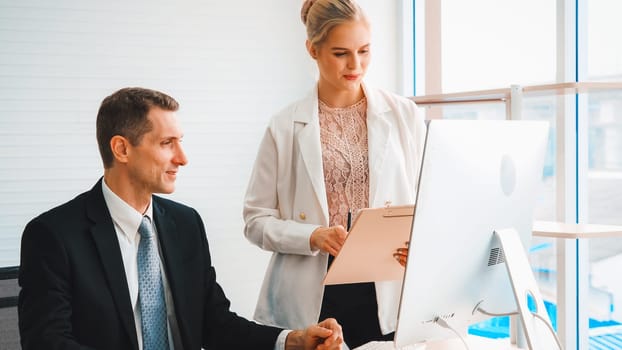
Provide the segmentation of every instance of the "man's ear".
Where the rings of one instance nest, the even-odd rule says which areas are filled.
[[[128,156],[130,145],[129,140],[124,137],[119,135],[116,135],[111,138],[110,143],[111,150],[115,159],[121,163],[128,163]]]
[[[308,52],[313,59],[316,59],[317,57],[317,51],[314,45],[307,39],[305,43]]]

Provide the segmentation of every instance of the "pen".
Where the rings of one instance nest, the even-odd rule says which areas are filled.
[[[349,231],[351,226],[352,213],[350,209],[349,208],[347,215],[347,226],[346,231],[350,232]]]

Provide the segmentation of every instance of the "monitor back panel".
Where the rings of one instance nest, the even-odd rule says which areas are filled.
[[[432,339],[440,339],[456,336],[449,330],[441,327],[432,321],[439,316],[464,333],[468,325],[485,318],[481,314],[472,312],[478,301],[483,300],[482,307],[490,312],[508,312],[517,309],[500,247],[493,234],[494,230],[512,227],[518,231],[524,247],[529,247],[531,236],[534,204],[542,188],[543,163],[548,137],[548,124],[544,122],[518,121],[458,121],[436,120],[429,123],[410,241],[410,248],[399,310],[396,345],[405,345]]]

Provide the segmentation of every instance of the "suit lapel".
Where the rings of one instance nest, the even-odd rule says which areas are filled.
[[[90,192],[87,202],[87,215],[93,222],[91,229],[91,233],[101,261],[106,279],[122,323],[132,343],[134,349],[138,350],[138,344],[132,307],[130,301],[129,289],[118,240],[110,214],[103,197],[101,179],[100,179]]]
[[[183,245],[179,244],[180,235],[176,224],[172,217],[166,213],[164,209],[158,202],[158,197],[153,196],[153,213],[160,243],[160,251],[170,294],[166,297],[171,297],[175,310],[180,310],[180,312],[175,312],[175,318],[169,320],[175,346],[177,350],[185,347],[182,345],[183,339],[192,339],[186,331],[191,328],[185,324],[186,320],[180,315],[186,315],[190,314],[185,308],[186,303],[182,302],[185,297],[183,287],[184,285],[180,279],[189,272],[185,271],[181,262],[184,258],[184,254]],[[179,333],[179,337],[175,336]]]
[[[175,263],[183,260],[184,254],[182,250],[182,245],[176,243],[175,240],[178,239],[177,226],[175,222],[157,202],[157,197],[153,196],[153,208],[155,223],[157,228],[163,263],[171,292],[173,295],[177,295],[175,288],[178,285],[175,280],[176,276],[183,276],[185,273],[180,263]]]
[[[317,88],[315,88],[311,94],[301,102],[294,115],[294,141],[299,149],[307,174],[312,184],[316,199],[320,204],[324,218],[326,223],[328,223],[328,207],[324,179],[322,157],[322,153],[318,112],[318,105]]]
[[[391,136],[391,129],[385,115],[390,109],[383,97],[379,95],[376,91],[367,89],[365,85],[363,85],[368,104],[367,111],[368,144],[370,193],[369,194],[369,206],[375,206],[375,200],[378,194],[377,192],[380,186],[378,186],[381,181],[392,181],[392,179],[382,179],[382,171],[388,146],[388,142]]]

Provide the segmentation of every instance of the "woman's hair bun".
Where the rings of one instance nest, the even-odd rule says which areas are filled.
[[[305,0],[302,6],[301,13],[301,19],[304,25],[305,24],[306,26],[307,21],[307,17],[310,9],[313,4],[314,4],[316,0]]]

